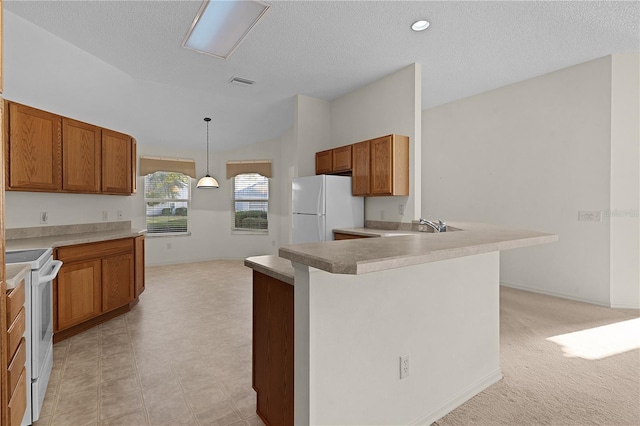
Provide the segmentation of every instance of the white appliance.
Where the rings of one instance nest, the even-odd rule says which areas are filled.
[[[6,263],[24,263],[29,265],[31,269],[25,280],[25,319],[26,361],[27,383],[32,385],[27,387],[27,408],[21,425],[30,425],[38,420],[44,399],[53,364],[53,304],[52,281],[56,276],[62,265],[61,261],[53,259],[51,247],[44,249],[6,251]]]
[[[346,176],[318,175],[313,176],[294,178],[292,185],[292,212],[293,244],[333,240],[333,229],[340,228],[364,227],[364,197],[352,197],[352,178]]]

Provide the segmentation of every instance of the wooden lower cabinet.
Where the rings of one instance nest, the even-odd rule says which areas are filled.
[[[294,310],[294,287],[288,284],[258,272],[253,271],[253,386],[257,394],[257,413],[267,425],[276,426],[289,426],[294,424]]]
[[[138,237],[56,248],[55,257],[64,262],[54,283],[54,343],[116,316],[128,311],[137,302],[137,298],[144,286],[144,238]]]
[[[101,260],[97,259],[87,261],[64,264],[57,275],[57,327],[55,331],[62,330],[97,316],[101,313]]]
[[[358,235],[348,234],[346,233],[334,232],[334,240],[343,240],[354,239],[371,238],[370,236]]]
[[[6,345],[6,364],[2,361],[3,369],[6,365],[6,374],[3,374],[3,393],[6,393],[6,398],[3,398],[3,404],[6,404],[6,416],[3,420],[4,424],[11,426],[19,426],[26,410],[27,395],[26,370],[25,366],[26,358],[26,340],[24,336],[26,323],[24,301],[25,303],[25,281],[21,280],[18,285],[7,293],[6,298],[6,336],[3,340]]]
[[[135,272],[135,278],[134,289],[135,297],[138,297],[145,289],[145,239],[144,234],[135,238],[134,239]]]
[[[102,312],[107,312],[129,303],[134,297],[134,278],[133,253],[119,255],[102,259]]]
[[[24,366],[15,389],[9,400],[7,417],[8,425],[13,426],[20,426],[26,409],[26,393],[27,389],[26,376],[26,369]]]

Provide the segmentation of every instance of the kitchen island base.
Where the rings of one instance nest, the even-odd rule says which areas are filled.
[[[429,424],[443,416],[501,378],[499,350],[499,251],[357,275],[333,274],[294,262],[295,274],[295,394],[294,408],[295,424]],[[410,356],[409,377],[400,380],[400,356]]]

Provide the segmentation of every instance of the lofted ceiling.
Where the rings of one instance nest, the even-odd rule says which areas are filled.
[[[184,92],[184,113],[170,121],[152,100],[136,99],[155,121],[152,126],[159,135],[154,140],[166,143],[173,131],[184,133],[182,146],[192,149],[202,149],[202,117],[212,115],[212,149],[220,151],[277,137],[293,125],[293,97],[297,94],[332,100],[416,62],[422,65],[422,109],[428,108],[614,53],[638,52],[640,45],[640,2],[634,1],[535,1],[531,2],[509,1],[270,1],[271,8],[228,60],[222,60],[182,48],[181,44],[200,5],[201,1],[42,1],[4,0],[5,9],[74,45],[138,80],[159,83]],[[410,30],[411,22],[424,17],[432,23],[429,29],[418,34]],[[256,81],[253,87],[240,87],[228,83],[233,75]]]

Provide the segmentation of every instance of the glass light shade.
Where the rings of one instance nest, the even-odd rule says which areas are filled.
[[[430,25],[430,23],[428,21],[424,20],[420,20],[412,24],[411,29],[417,32],[426,30]]]
[[[199,180],[197,184],[197,188],[208,189],[219,188],[219,185],[216,179],[212,177],[207,174],[207,175],[203,177]]]
[[[224,59],[230,55],[270,7],[265,3],[259,1],[217,0],[205,0],[202,5],[183,43],[183,47]]]

